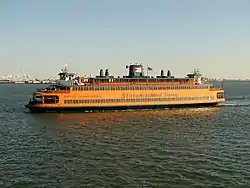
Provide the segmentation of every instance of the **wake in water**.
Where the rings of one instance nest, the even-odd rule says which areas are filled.
[[[250,102],[250,96],[233,96],[229,97],[226,97],[226,101],[234,101],[245,100],[249,100]]]
[[[224,103],[219,104],[219,106],[226,107],[246,106],[250,106],[250,96],[248,95],[244,95],[246,96],[234,96],[228,97],[226,98],[226,102]]]
[[[227,107],[234,106],[232,107],[240,106],[238,107],[243,106],[250,106],[250,102],[248,103],[229,103],[219,104],[219,106],[226,107]]]
[[[250,100],[244,100],[246,101],[240,100],[233,100],[235,101],[231,100],[233,101],[227,101],[224,103],[219,104],[219,106],[224,106],[222,107],[231,106],[235,107],[238,106],[250,106]]]

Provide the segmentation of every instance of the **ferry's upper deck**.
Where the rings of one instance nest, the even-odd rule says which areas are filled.
[[[129,71],[127,76],[119,77],[115,77],[110,75],[108,69],[105,70],[105,75],[103,69],[101,69],[99,75],[95,77],[84,77],[78,76],[74,73],[69,73],[66,66],[58,75],[60,76],[59,84],[64,85],[70,86],[77,85],[89,85],[87,86],[101,85],[105,86],[106,85],[125,85],[138,84],[142,85],[147,84],[147,85],[156,84],[169,84],[173,85],[177,84],[194,85],[198,85],[203,84],[207,81],[202,76],[196,68],[193,73],[189,73],[185,78],[176,78],[172,76],[170,70],[167,71],[167,76],[162,69],[160,75],[155,77],[151,76],[148,76],[148,71],[152,71],[153,68],[147,67],[147,75],[145,75],[144,68],[142,64],[132,64],[125,67]]]

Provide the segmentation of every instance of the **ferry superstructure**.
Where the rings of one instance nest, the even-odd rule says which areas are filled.
[[[126,67],[129,71],[128,76],[118,77],[110,76],[108,68],[104,72],[101,68],[99,76],[93,77],[84,77],[78,76],[74,73],[69,73],[66,67],[58,74],[60,78],[58,83],[50,86],[44,89],[40,89],[33,93],[33,97],[26,106],[31,111],[35,112],[79,110],[89,111],[98,110],[142,109],[165,108],[190,107],[203,106],[213,106],[225,101],[224,92],[223,88],[216,88],[211,84],[207,82],[197,70],[182,78],[176,78],[172,76],[170,70],[168,70],[166,77],[162,69],[160,76],[152,77],[144,74],[144,68],[142,64],[132,64]],[[147,71],[152,68],[147,67]]]

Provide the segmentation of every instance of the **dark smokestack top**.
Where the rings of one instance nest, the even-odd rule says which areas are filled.
[[[167,75],[167,77],[171,77],[171,73],[170,70],[168,70]]]
[[[164,74],[164,70],[161,70],[161,75],[163,78]]]
[[[100,69],[100,77],[103,77],[103,69]]]
[[[105,76],[109,76],[109,70],[107,68],[105,71]]]

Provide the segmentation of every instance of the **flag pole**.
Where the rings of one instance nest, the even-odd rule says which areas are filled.
[[[147,83],[148,81],[148,63],[147,65]]]
[[[147,65],[147,78],[148,76],[148,63]]]

